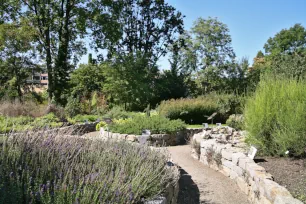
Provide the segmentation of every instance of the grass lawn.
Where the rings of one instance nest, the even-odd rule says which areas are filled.
[[[201,124],[195,124],[191,125],[187,125],[187,128],[203,128],[203,125]],[[209,124],[209,127],[216,127],[216,124]],[[223,127],[225,124],[222,124]]]

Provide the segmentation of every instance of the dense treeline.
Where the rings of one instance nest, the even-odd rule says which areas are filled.
[[[265,53],[259,51],[251,67],[247,58],[237,59],[231,43],[231,37],[227,25],[214,18],[204,19],[200,18],[195,21],[190,31],[184,30],[183,20],[184,16],[172,6],[162,0],[143,1],[139,0],[120,0],[116,1],[100,0],[91,1],[87,0],[54,0],[40,1],[10,0],[3,3],[0,14],[0,99],[18,99],[22,101],[31,90],[26,82],[33,72],[46,71],[48,75],[48,94],[43,97],[51,103],[68,107],[72,114],[81,112],[75,108],[81,104],[90,113],[93,106],[103,107],[106,103],[111,106],[119,105],[128,110],[143,110],[149,107],[154,107],[163,100],[195,97],[213,92],[224,92],[234,94],[240,94],[255,90],[262,74],[268,72],[303,79],[306,72],[306,29],[299,23],[288,29],[284,29],[268,40],[264,47]],[[96,53],[96,59],[89,55],[88,64],[78,65],[80,57],[87,53],[86,43],[88,43]],[[167,55],[171,69],[165,67],[158,67],[157,62]]]

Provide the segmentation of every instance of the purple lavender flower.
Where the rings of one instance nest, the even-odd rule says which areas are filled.
[[[117,189],[115,193],[116,197],[120,196],[120,191]]]
[[[80,199],[78,198],[75,199],[77,200],[73,203],[76,204],[80,204]]]
[[[134,195],[132,191],[129,196],[129,201],[133,201],[134,197]]]

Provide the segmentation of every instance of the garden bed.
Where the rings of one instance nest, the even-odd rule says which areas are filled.
[[[95,203],[142,203],[147,200],[151,200],[160,195],[167,197],[167,203],[175,203],[177,194],[179,173],[176,167],[172,165],[168,165],[169,157],[165,154],[145,146],[123,142],[107,141],[98,141],[86,140],[79,137],[69,136],[69,132],[64,135],[51,134],[50,132],[39,132],[35,133],[31,132],[20,135],[10,135],[0,150],[0,203]]]
[[[283,186],[287,188],[293,196],[302,201],[306,204],[306,159],[279,158],[265,157],[256,159],[257,163],[265,168],[267,172],[269,172],[274,178],[276,182]]]

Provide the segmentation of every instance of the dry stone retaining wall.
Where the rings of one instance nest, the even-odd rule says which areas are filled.
[[[200,133],[194,135],[193,140],[200,143],[200,155],[196,155],[196,150],[193,148],[192,155],[206,165],[215,170],[218,171],[226,176],[231,178],[248,197],[251,203],[258,204],[303,204],[300,200],[294,199],[286,188],[273,181],[273,178],[271,174],[267,173],[263,167],[256,164],[253,159],[250,159],[247,155],[247,149],[243,141],[243,132],[240,132],[228,127],[207,129]]]
[[[150,145],[162,146],[164,145],[168,146],[172,146],[186,143],[186,140],[193,136],[193,135],[202,131],[202,127],[200,130],[200,128],[198,129],[188,129],[181,131],[180,131],[175,134],[169,135],[171,134],[153,134],[149,137],[148,141]],[[134,135],[115,133],[109,132],[102,128],[101,128],[100,132],[99,139],[107,139],[124,140],[132,142],[139,142],[138,138],[139,138],[140,135]]]

